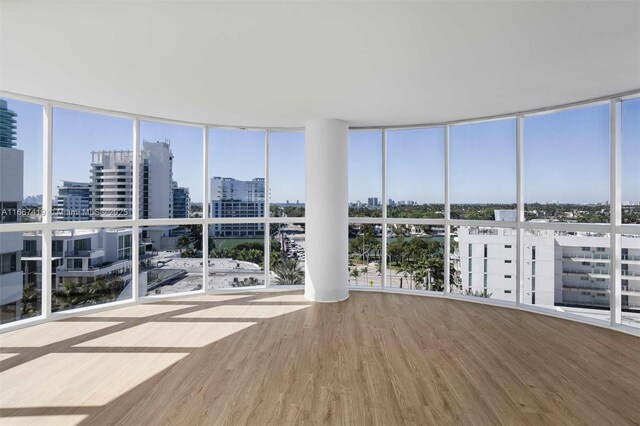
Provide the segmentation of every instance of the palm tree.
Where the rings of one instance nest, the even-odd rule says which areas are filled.
[[[38,301],[40,293],[35,287],[35,283],[29,282],[24,286],[23,290],[23,294],[21,308],[21,316],[25,317],[37,312]]]
[[[289,259],[284,259],[274,265],[272,269],[273,272],[276,276],[274,280],[275,283],[281,285],[299,285],[304,284],[304,269],[298,260],[294,258]]]
[[[81,286],[78,278],[72,278],[64,282],[63,282],[61,286],[54,290],[52,296],[52,303],[56,310],[60,310],[75,306],[81,303],[83,299],[82,291],[82,286]]]
[[[351,271],[349,275],[355,279],[355,283],[357,286],[357,279],[360,275],[360,271],[356,268],[358,267],[354,267]]]

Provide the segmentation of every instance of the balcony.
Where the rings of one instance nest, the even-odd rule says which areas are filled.
[[[105,253],[105,249],[91,249],[87,250],[76,250],[66,251],[65,254],[66,257],[76,257],[89,258],[93,259],[95,258],[104,257]]]
[[[640,281],[640,272],[625,270],[621,270],[621,274],[624,279]]]
[[[108,274],[131,266],[131,261],[128,260],[124,261],[109,263],[94,267],[82,268],[69,268],[65,266],[61,266],[56,269],[56,273],[58,277],[89,277],[93,278]]]
[[[624,263],[631,264],[635,264],[640,265],[640,255],[624,255],[623,253],[622,258],[622,262]]]
[[[591,255],[584,255],[580,254],[576,255],[567,255],[563,256],[563,259],[569,259],[576,262],[602,263],[610,263],[610,254],[600,254],[594,253]]]
[[[563,282],[562,287],[563,290],[579,290],[603,292],[609,292],[609,284],[598,285],[594,283],[588,283],[584,284],[578,283],[567,283]]]

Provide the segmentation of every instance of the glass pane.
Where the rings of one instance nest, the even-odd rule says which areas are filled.
[[[177,293],[201,290],[203,285],[202,272],[203,262],[202,241],[202,225],[187,225],[177,226],[158,226],[141,228],[139,269],[140,273],[139,288],[139,296],[145,296]]]
[[[453,228],[452,237],[452,261],[454,273],[451,282],[451,292],[466,295],[506,301],[516,303],[516,246],[517,238],[515,229],[508,228],[460,226]]]
[[[265,275],[263,267],[264,263],[264,223],[243,223],[241,224],[215,224],[209,226],[209,255],[207,289],[242,287],[251,286],[264,286]]]
[[[3,98],[0,101],[0,224],[20,222],[42,222],[42,184],[43,180],[42,137],[42,106]]]
[[[304,132],[271,132],[269,145],[270,153],[269,157],[270,163],[270,217],[304,217],[305,211],[305,139]]]
[[[233,217],[264,217],[265,179],[265,131],[211,129],[210,134],[209,164],[210,184],[210,217],[216,218]]]
[[[621,136],[622,166],[621,174],[622,178],[622,222],[629,224],[640,224],[640,98],[636,98],[628,101],[623,101],[621,107]]]
[[[515,214],[501,215],[499,211],[510,210],[515,211],[516,205],[516,122],[512,119],[452,126],[450,131],[451,197],[451,218],[473,220],[516,220]]]
[[[95,228],[93,229],[73,229],[53,231],[52,242],[53,259],[52,264],[52,311],[59,311],[129,299],[132,297],[131,282],[132,228]]]
[[[270,224],[270,238],[271,242],[270,251],[270,285],[303,285],[305,281],[305,262],[306,258],[305,247],[305,224]]]
[[[610,180],[609,165],[609,104],[556,112],[524,118],[524,181],[525,215],[527,220],[538,220],[585,223],[609,223],[609,184]]]
[[[40,232],[20,232],[0,233],[0,324],[11,322],[41,315],[42,311],[42,237]]]
[[[141,139],[140,143],[141,157],[140,198],[141,218],[189,218],[193,207],[193,217],[201,217],[202,211],[202,192],[203,175],[202,168],[203,138],[203,130],[195,127],[172,125],[160,123],[141,121],[140,126]],[[127,172],[121,172],[123,176]]]
[[[609,322],[609,304],[610,282],[609,272],[610,258],[610,234],[595,233],[534,230],[525,232],[524,303],[539,306],[553,308],[564,312],[581,315]]]
[[[388,225],[387,256],[387,278],[386,283],[387,287],[394,288],[414,289],[441,292],[444,288],[444,228],[425,225]]]
[[[350,131],[349,136],[349,158],[348,162],[349,186],[349,217],[382,217],[382,131]]]
[[[381,280],[382,233],[383,227],[381,224],[349,224],[348,230],[349,248],[349,260],[348,264],[349,272],[349,284],[354,285],[372,287],[381,287]]]
[[[622,262],[621,280],[622,322],[624,324],[640,328],[640,235],[623,235],[621,240]]]
[[[387,131],[388,211],[388,217],[411,218],[444,218],[444,128],[431,128],[425,129]]]
[[[133,170],[133,124],[131,120],[96,114],[58,108],[53,109],[53,193],[55,197],[55,209],[53,219],[57,221],[128,219],[132,218]]]

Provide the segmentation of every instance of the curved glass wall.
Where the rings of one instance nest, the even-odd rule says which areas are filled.
[[[151,119],[68,106],[54,102],[1,99],[0,187],[0,267],[0,308],[2,324],[105,304],[134,301],[147,297],[230,288],[304,284],[305,249],[304,132],[297,130],[235,129]],[[399,129],[355,129],[349,132],[349,280],[350,286],[441,293],[448,297],[486,299],[489,303],[511,304],[622,326],[640,327],[640,174],[640,96],[636,95],[560,109],[488,120]]]

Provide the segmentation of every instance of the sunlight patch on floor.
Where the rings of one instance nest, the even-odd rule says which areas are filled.
[[[80,336],[88,333],[106,328],[114,325],[121,324],[121,322],[103,322],[99,321],[93,322],[76,322],[54,321],[48,323],[37,325],[0,335],[0,347],[39,347],[59,342],[63,340]]]
[[[175,318],[271,318],[290,313],[307,308],[312,305],[253,305],[222,305],[211,308],[176,316]]]
[[[14,353],[0,353],[0,361],[10,358],[19,354]]]
[[[257,302],[255,303],[266,302],[300,302],[313,303],[307,299],[301,294],[291,294],[289,295],[282,295],[259,299],[249,301],[250,303]]]
[[[194,296],[177,299],[174,300],[184,302],[220,302],[245,298],[252,297],[252,295],[201,295],[197,296]]]
[[[0,423],[4,426],[76,426],[89,416],[87,415],[46,415],[42,416],[30,416],[8,417],[2,417]]]
[[[156,315],[196,306],[197,305],[167,305],[145,304],[141,304],[139,305],[116,309],[85,315],[81,317],[115,318],[134,317],[138,318]]]
[[[84,347],[189,347],[197,348],[205,346],[251,326],[255,322],[151,322],[123,330],[82,343],[75,346]]]
[[[6,408],[99,406],[106,404],[190,354],[186,353],[50,353],[0,373],[0,409]]]

